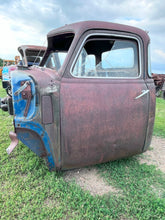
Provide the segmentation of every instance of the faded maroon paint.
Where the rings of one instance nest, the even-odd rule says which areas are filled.
[[[87,21],[83,22],[79,22],[67,25],[64,26],[53,30],[49,32],[47,36],[48,40],[48,45],[46,53],[41,62],[41,66],[43,66],[45,62],[47,57],[47,53],[52,49],[50,45],[51,45],[51,41],[50,43],[52,37],[61,34],[70,33],[74,33],[75,35],[67,56],[64,62],[62,67],[59,72],[61,76],[62,75],[67,73],[70,71],[70,67],[69,62],[71,65],[70,59],[74,58],[75,54],[75,49],[76,47],[79,43],[83,35],[84,34],[88,31],[94,32],[103,31],[108,31],[115,32],[119,34],[124,33],[129,35],[134,34],[142,39],[142,42],[145,49],[143,50],[144,70],[145,75],[146,79],[148,77],[146,73],[147,71],[147,58],[148,60],[147,51],[147,47],[150,41],[148,34],[144,31],[138,28],[121,24],[111,23],[112,22],[92,21]],[[66,69],[67,67],[67,71],[66,73]]]
[[[46,49],[47,48],[43,46],[29,45],[22,45],[18,47],[18,51],[23,50],[36,51],[45,51]]]
[[[51,39],[54,35],[69,33],[74,33],[75,35],[63,65],[58,72],[42,67],[33,67],[21,72],[29,75],[34,81],[36,85],[36,91],[37,101],[36,106],[38,110],[34,120],[43,126],[50,139],[51,151],[56,169],[66,169],[104,162],[130,156],[136,154],[140,153],[148,148],[151,140],[155,113],[155,91],[154,83],[147,73],[147,62],[148,58],[147,54],[149,41],[148,35],[143,31],[137,28],[111,23],[90,21],[88,22],[81,22],[70,25],[51,31],[48,35],[48,48],[40,66],[44,66],[46,60],[51,50]],[[128,36],[132,36],[139,39],[142,59],[141,68],[141,76],[137,79],[90,79],[74,78],[71,74],[71,66],[78,51],[85,37],[90,33],[98,33],[119,34]],[[47,154],[44,144],[41,139],[42,157]],[[44,96],[49,96],[49,110],[45,104]],[[137,99],[134,99],[142,94],[143,89],[149,92]],[[47,123],[46,117],[53,123]],[[50,112],[54,114],[49,118]],[[15,132],[20,132],[18,127]],[[32,139],[34,135],[32,131],[31,135]]]
[[[146,86],[142,80],[123,80],[101,79],[92,79],[88,80],[80,79],[63,79],[61,85],[61,131],[62,163],[62,167],[66,168],[70,168],[105,162],[107,161],[130,156],[142,152],[145,140],[146,134],[148,107],[148,96],[146,95],[139,99],[135,100],[136,97],[140,94],[142,90],[146,90]]]
[[[54,109],[58,109],[54,115],[56,117],[54,125],[45,126],[50,137],[56,163],[56,168],[66,169],[71,168],[94,164],[125,157],[140,153],[148,148],[151,138],[154,120],[155,103],[153,89],[153,79],[148,84],[143,81],[149,77],[146,72],[147,68],[147,48],[150,40],[147,34],[143,31],[134,27],[104,22],[90,22],[81,22],[63,27],[52,31],[48,35],[48,42],[54,35],[69,33],[74,33],[75,36],[65,61],[56,78],[55,83],[59,84],[59,90],[51,96],[56,102]],[[143,57],[141,70],[142,74],[141,79],[127,79],[123,80],[115,79],[77,79],[72,77],[70,73],[71,65],[78,50],[84,37],[91,33],[107,33],[109,32],[136,36],[141,39],[141,49]],[[50,83],[48,79],[43,80],[44,74],[50,75],[50,70],[43,70],[43,74],[39,74],[35,71],[31,74],[42,89],[45,92]],[[142,98],[135,100],[136,97],[141,94],[141,90],[150,89],[150,94],[146,94]],[[58,128],[54,129],[56,125],[56,121],[60,122]],[[48,46],[47,53],[52,49]],[[41,65],[44,65],[44,58]],[[53,70],[51,76],[53,78]],[[61,132],[59,137],[59,130]]]
[[[91,30],[111,30],[120,32],[121,31],[129,33],[133,33],[138,35],[138,36],[142,37],[144,41],[148,41],[149,39],[149,38],[146,32],[138,28],[121,24],[111,23],[111,22],[93,21],[87,21],[83,22],[79,22],[63,26],[63,27],[56,29],[55,29],[48,33],[48,38],[49,38],[58,34],[70,32],[72,32],[79,36],[80,36],[85,32]]]
[[[155,91],[155,87],[153,81],[153,79],[149,79],[145,80],[145,82],[147,86],[147,87],[150,91],[149,98],[149,105],[148,118],[148,122],[147,129],[146,138],[144,146],[143,151],[146,151],[150,145],[152,137],[153,130],[154,126],[155,114],[155,108],[156,102]]]

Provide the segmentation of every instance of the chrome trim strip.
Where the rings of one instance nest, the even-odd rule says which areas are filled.
[[[149,92],[151,91],[149,90],[144,90],[140,91],[142,92],[139,96],[135,97],[135,99],[139,99],[140,98]]]

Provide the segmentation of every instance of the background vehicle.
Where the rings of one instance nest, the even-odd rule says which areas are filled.
[[[3,67],[0,67],[0,78],[2,78],[2,71]]]
[[[17,63],[13,60],[5,60],[4,58],[3,63],[3,67],[0,67],[0,78],[2,78],[2,72],[4,67],[7,66],[14,65]]]
[[[152,74],[152,78],[153,77],[156,89],[156,96],[159,97],[162,93],[162,96],[165,100],[165,74]]]
[[[68,169],[95,164],[126,157],[141,153],[147,150],[151,142],[155,113],[155,88],[154,81],[151,74],[148,70],[148,50],[150,39],[146,32],[140,29],[123,25],[105,22],[88,21],[90,22],[81,22],[65,26],[48,33],[48,47],[39,67],[34,66],[29,68],[18,69],[11,74],[12,95],[6,99],[6,107],[10,114],[14,113],[14,132],[9,133],[12,141],[6,152],[10,154],[20,140],[39,156],[43,157],[47,160],[49,169]],[[4,101],[0,101],[2,106]]]
[[[21,55],[22,59],[22,65],[25,66],[39,65],[44,54],[46,50],[46,47],[41,46],[29,45],[23,45],[19,47],[18,46],[18,50]]]
[[[15,61],[8,61],[6,62],[6,59],[4,62],[4,67],[2,73],[2,79],[3,89],[4,87],[9,95],[10,95],[11,91],[10,78],[11,78],[10,74],[12,70],[13,71],[19,68],[20,69],[21,69],[32,66],[33,65],[39,65],[40,62],[46,50],[46,47],[37,46],[31,45],[23,45],[17,48],[20,53],[22,58],[22,60],[20,60],[20,56],[15,56]],[[6,65],[5,66],[5,61],[6,63]],[[11,65],[12,64],[14,65]]]

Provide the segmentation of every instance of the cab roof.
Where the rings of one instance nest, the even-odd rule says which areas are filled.
[[[144,40],[149,40],[149,37],[147,33],[141,29],[131,26],[120,24],[108,22],[100,21],[81,21],[83,22],[79,22],[71,24],[67,24],[64,26],[53,30],[48,33],[47,38],[52,37],[56,35],[63,34],[69,32],[73,33],[76,35],[80,35],[88,30],[93,30],[91,29],[99,30],[103,30],[118,31],[130,33],[136,34],[140,36]]]

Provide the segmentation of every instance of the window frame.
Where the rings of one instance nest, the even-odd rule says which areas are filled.
[[[152,77],[152,68],[151,55],[151,46],[150,42],[147,46],[147,73],[150,78]]]
[[[49,55],[45,62],[43,66],[44,68],[48,68],[54,70],[56,70],[58,72],[60,70],[64,63],[68,53],[68,51],[57,51],[59,52],[54,51],[50,51]],[[60,52],[65,53],[65,57],[62,64],[61,63],[60,57],[59,59],[58,57],[60,66],[57,70],[55,63],[56,64],[54,61],[54,59],[55,53],[59,53]],[[47,66],[46,66],[53,57],[53,61],[54,65],[52,68]]]
[[[137,79],[141,78],[142,74],[142,57],[141,55],[142,53],[140,45],[141,45],[140,40],[139,41],[138,37],[132,36],[126,34],[120,35],[122,34],[112,34],[96,32],[94,33],[88,34],[83,40],[74,59],[73,60],[72,64],[70,68],[70,73],[73,78],[84,79]],[[137,51],[138,59],[139,71],[139,75],[134,77],[116,77],[112,76],[108,77],[85,77],[77,76],[73,75],[73,70],[79,56],[82,50],[85,45],[85,44],[88,40],[89,37],[93,37],[91,36],[100,36],[100,37],[104,36],[116,38],[121,38],[122,40],[126,39],[127,40],[135,40],[137,44]]]

